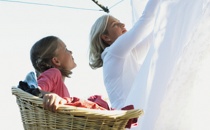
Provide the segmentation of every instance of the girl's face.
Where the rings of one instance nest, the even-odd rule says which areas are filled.
[[[53,63],[58,67],[60,67],[67,70],[71,70],[76,67],[76,62],[75,64],[74,59],[72,55],[72,51],[71,51],[67,49],[65,44],[60,40],[58,40],[59,44],[58,43],[58,47],[56,51],[56,57],[52,58],[54,59]]]
[[[107,34],[103,34],[102,37],[102,39],[106,42],[111,45],[117,38],[126,32],[127,32],[127,31],[124,24],[122,23],[117,19],[111,16],[110,16],[108,20],[107,26],[106,29],[108,33]]]

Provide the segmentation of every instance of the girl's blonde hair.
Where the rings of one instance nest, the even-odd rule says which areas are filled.
[[[61,40],[57,37],[53,36],[49,36],[45,37],[36,42],[32,47],[30,51],[30,57],[32,64],[35,69],[37,77],[43,72],[51,68],[53,68],[52,58],[56,56],[56,49],[58,48],[59,40]],[[63,68],[58,68],[61,72],[62,75],[66,77],[69,77],[70,74],[72,74],[72,72]]]
[[[103,66],[103,62],[101,58],[101,55],[105,48],[109,46],[109,45],[102,40],[101,37],[102,34],[106,34],[108,33],[106,29],[109,17],[111,16],[106,14],[98,18],[92,26],[89,36],[90,40],[89,53],[89,64],[92,69],[96,69],[101,67]]]

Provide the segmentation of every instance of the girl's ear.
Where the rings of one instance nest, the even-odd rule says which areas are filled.
[[[56,66],[60,66],[60,62],[58,58],[57,57],[53,57],[52,59],[52,63]]]
[[[110,37],[104,34],[102,34],[101,37],[102,40],[109,44],[111,40],[112,39],[108,38]]]

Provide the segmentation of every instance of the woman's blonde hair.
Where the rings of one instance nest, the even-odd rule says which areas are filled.
[[[30,57],[32,64],[35,69],[37,77],[43,72],[51,68],[53,68],[53,64],[52,61],[51,61],[54,56],[56,56],[56,50],[58,47],[59,41],[60,39],[58,37],[54,36],[48,36],[46,37],[45,37],[36,42],[32,47],[30,51]],[[72,74],[72,72],[63,68],[58,68],[63,76],[68,77],[69,77],[70,74]]]
[[[101,67],[103,66],[103,62],[101,58],[101,55],[105,48],[109,46],[109,45],[102,40],[101,37],[102,34],[106,34],[108,33],[106,29],[109,17],[111,16],[106,14],[98,18],[92,26],[91,29],[89,36],[90,40],[89,53],[89,64],[92,69],[96,69]]]

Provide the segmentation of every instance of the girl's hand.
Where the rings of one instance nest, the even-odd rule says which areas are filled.
[[[43,105],[45,109],[55,112],[60,104],[61,105],[68,103],[67,102],[67,101],[56,94],[54,93],[46,93],[45,95],[44,93],[43,101]]]

